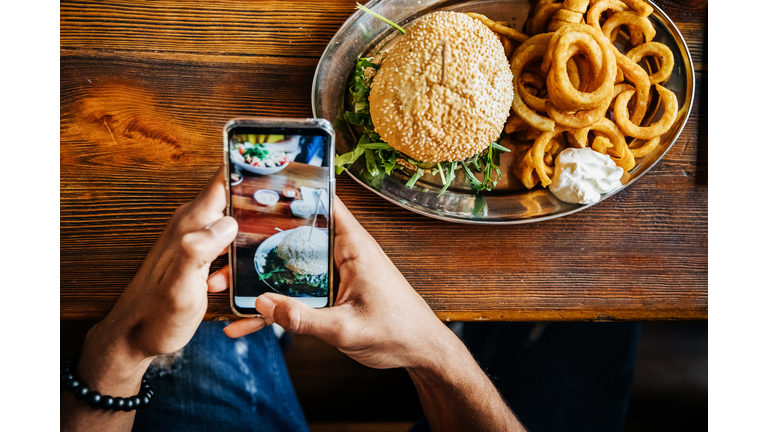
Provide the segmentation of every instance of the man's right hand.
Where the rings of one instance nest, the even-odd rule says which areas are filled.
[[[406,368],[418,392],[424,412],[433,431],[525,431],[522,426],[463,344],[437,317],[396,268],[376,242],[355,219],[339,199],[335,199],[335,243],[334,258],[340,277],[339,295],[334,308],[314,309],[293,298],[271,293],[261,295],[256,301],[256,308],[264,317],[244,319],[225,327],[225,333],[231,337],[238,337],[258,330],[274,322],[291,332],[312,335],[334,346],[362,364],[376,368]]]
[[[238,337],[259,330],[275,321],[287,331],[314,336],[332,345],[362,364],[375,368],[410,368],[429,367],[440,360],[439,353],[462,344],[435,315],[427,304],[410,285],[372,237],[364,229],[339,199],[334,200],[334,218],[335,230],[334,259],[340,278],[339,294],[333,308],[314,309],[295,299],[274,293],[263,294],[256,301],[256,308],[264,317],[239,320],[224,329],[229,337]]]

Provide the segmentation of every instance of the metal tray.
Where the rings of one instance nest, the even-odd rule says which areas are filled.
[[[541,221],[571,214],[591,206],[562,202],[541,185],[531,190],[525,189],[508,168],[511,158],[502,156],[501,164],[503,177],[494,190],[478,194],[474,192],[461,169],[451,186],[443,195],[438,197],[442,185],[439,178],[426,174],[411,188],[404,186],[411,175],[394,172],[390,175],[371,179],[364,175],[365,164],[362,158],[349,168],[348,174],[359,183],[389,201],[419,214],[446,221],[475,224],[515,224]],[[342,117],[345,110],[345,99],[348,92],[347,83],[358,57],[370,55],[399,36],[399,32],[377,19],[361,11],[356,11],[341,27],[327,46],[318,64],[313,81],[312,96],[313,113],[315,117],[328,119],[336,129],[336,153],[342,154],[351,150],[358,140]],[[690,53],[679,31],[666,14],[650,1],[655,11],[649,18],[657,30],[654,40],[668,45],[675,56],[675,67],[665,86],[676,94],[679,104],[678,115],[671,129],[661,137],[660,144],[653,152],[636,160],[636,166],[622,178],[622,186],[602,196],[600,202],[627,187],[655,165],[671,147],[683,129],[690,113],[694,91],[694,77]],[[531,7],[529,0],[511,0],[439,1],[375,0],[365,4],[369,8],[406,28],[423,15],[438,10],[450,10],[460,12],[479,12],[493,19],[506,21],[520,31],[528,17]],[[657,118],[646,117],[646,124],[655,121],[663,114],[658,109],[658,102],[652,101],[655,105],[649,106],[649,113],[656,111]]]

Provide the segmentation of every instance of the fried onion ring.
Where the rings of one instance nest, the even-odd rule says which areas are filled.
[[[539,178],[535,171],[530,151],[531,145],[517,145],[514,149],[515,155],[514,155],[512,172],[521,182],[527,189],[533,189],[539,182]]]
[[[624,135],[619,127],[613,121],[603,117],[600,121],[589,127],[576,130],[570,134],[581,148],[589,146],[588,140],[589,132],[594,131],[602,133],[609,141],[613,145],[608,150],[608,154],[613,158],[618,167],[622,167],[627,172],[633,168],[635,164],[634,157],[628,147]],[[598,143],[599,147],[602,144]]]
[[[546,85],[545,78],[537,74],[529,72],[524,72],[521,74],[520,81],[521,85],[528,87],[534,87],[537,91],[537,96],[539,96],[546,92]]]
[[[523,42],[530,37],[510,27],[500,25],[496,22],[479,13],[468,12],[464,14],[479,20],[485,25],[493,31],[497,33],[502,34],[520,42]]]
[[[611,98],[606,98],[601,105],[595,108],[580,111],[573,113],[566,113],[558,111],[549,101],[545,106],[547,114],[559,125],[571,128],[583,128],[588,127],[598,122],[602,118],[604,118],[612,100]]]
[[[635,105],[632,115],[632,122],[639,126],[646,114],[650,97],[650,80],[646,71],[640,66],[622,54],[614,47],[615,57],[619,66],[622,70],[626,79],[634,84],[637,94]]]
[[[553,131],[555,128],[555,121],[537,114],[525,105],[520,95],[521,91],[518,78],[526,64],[541,58],[546,50],[551,34],[547,33],[532,37],[522,44],[515,52],[510,63],[510,68],[514,77],[513,82],[514,92],[512,108],[515,114],[516,114],[529,125],[541,131]]]
[[[592,142],[591,149],[600,153],[604,154],[608,154],[608,149],[614,147],[611,143],[609,139],[604,136],[596,136]]]
[[[562,4],[563,9],[564,9],[582,14],[586,13],[590,3],[590,0],[564,0]]]
[[[597,30],[602,31],[599,21],[603,13],[607,10],[614,12],[621,12],[629,10],[629,7],[623,2],[619,0],[601,0],[592,4],[592,5],[587,12],[586,17],[586,22]]]
[[[648,154],[656,148],[660,142],[660,136],[656,137],[646,141],[640,146],[634,147],[630,147],[630,151],[635,158],[639,158],[644,156]]]
[[[505,133],[510,134],[524,129],[528,127],[528,124],[526,123],[519,117],[513,112],[509,117],[505,125],[504,130]]]
[[[564,32],[558,39],[554,46],[552,66],[548,72],[547,83],[550,99],[557,108],[564,110],[575,111],[594,108],[601,105],[602,101],[612,94],[617,67],[614,51],[615,49],[604,36],[590,26],[581,24],[570,24],[560,29],[574,29]],[[591,92],[581,92],[574,87],[567,75],[566,63],[571,52],[571,44],[579,44],[583,47],[588,47],[589,43],[584,41],[591,37],[599,45],[602,55],[602,65],[593,86],[597,88]],[[599,60],[588,57],[594,64]],[[553,40],[560,31],[559,29],[552,38]],[[545,58],[542,62],[542,69],[544,67]]]
[[[565,129],[559,126],[557,126],[554,131],[544,132],[537,137],[533,145],[529,151],[532,162],[541,182],[542,186],[546,187],[552,182],[550,176],[554,174],[554,171],[552,167],[546,165],[544,161],[545,154],[548,148],[553,145],[553,138],[561,134]]]
[[[583,22],[583,15],[584,14],[568,10],[567,11],[564,7],[556,11],[548,28],[549,31],[555,31],[565,25],[570,24],[578,24]]]
[[[638,64],[642,58],[648,56],[653,56],[659,58],[662,65],[658,71],[649,76],[650,84],[657,84],[664,81],[669,78],[673,70],[674,64],[674,56],[671,50],[664,44],[657,42],[647,42],[637,46],[628,52],[625,57]]]
[[[678,108],[678,103],[676,95],[671,91],[656,83],[655,87],[664,106],[664,113],[660,120],[647,127],[642,127],[638,126],[629,120],[628,115],[627,104],[630,98],[635,94],[635,90],[628,90],[622,93],[616,98],[614,110],[614,114],[617,123],[626,135],[642,139],[651,139],[661,135],[669,130],[673,124],[677,116]]]
[[[614,14],[603,24],[602,29],[603,34],[609,38],[612,36],[613,31],[621,25],[628,25],[630,28],[630,32],[632,32],[632,27],[640,29],[644,36],[646,42],[652,41],[655,36],[656,31],[648,18],[642,17],[633,12],[627,11],[623,12],[618,12]],[[642,41],[635,40],[633,43],[642,43]]]
[[[528,32],[531,34],[538,34],[545,33],[551,20],[552,20],[554,15],[561,7],[563,3],[546,3],[539,7],[538,5],[533,16],[528,22]]]
[[[642,0],[623,0],[627,5],[636,11],[642,17],[648,17],[653,11],[653,7],[649,5],[649,4]]]
[[[497,33],[496,34],[497,36],[501,42],[504,49],[504,51],[505,55],[508,59],[513,50],[513,45],[509,37],[505,35]]]

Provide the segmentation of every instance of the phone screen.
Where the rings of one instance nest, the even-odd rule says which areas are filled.
[[[330,306],[332,291],[332,241],[330,227],[333,190],[332,183],[333,133],[322,127],[285,127],[242,125],[234,125],[225,135],[227,150],[229,185],[229,212],[239,223],[239,232],[230,249],[232,304],[236,312],[245,315],[256,314],[255,299],[263,293],[274,292],[296,298],[315,308]]]

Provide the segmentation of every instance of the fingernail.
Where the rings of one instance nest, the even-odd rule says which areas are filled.
[[[220,237],[229,237],[235,235],[237,231],[238,227],[237,223],[233,218],[229,217],[225,217],[216,221],[207,227],[215,236]]]
[[[261,313],[272,312],[276,304],[268,297],[261,295],[256,300],[256,309],[261,311]],[[257,305],[261,303],[261,306]]]

